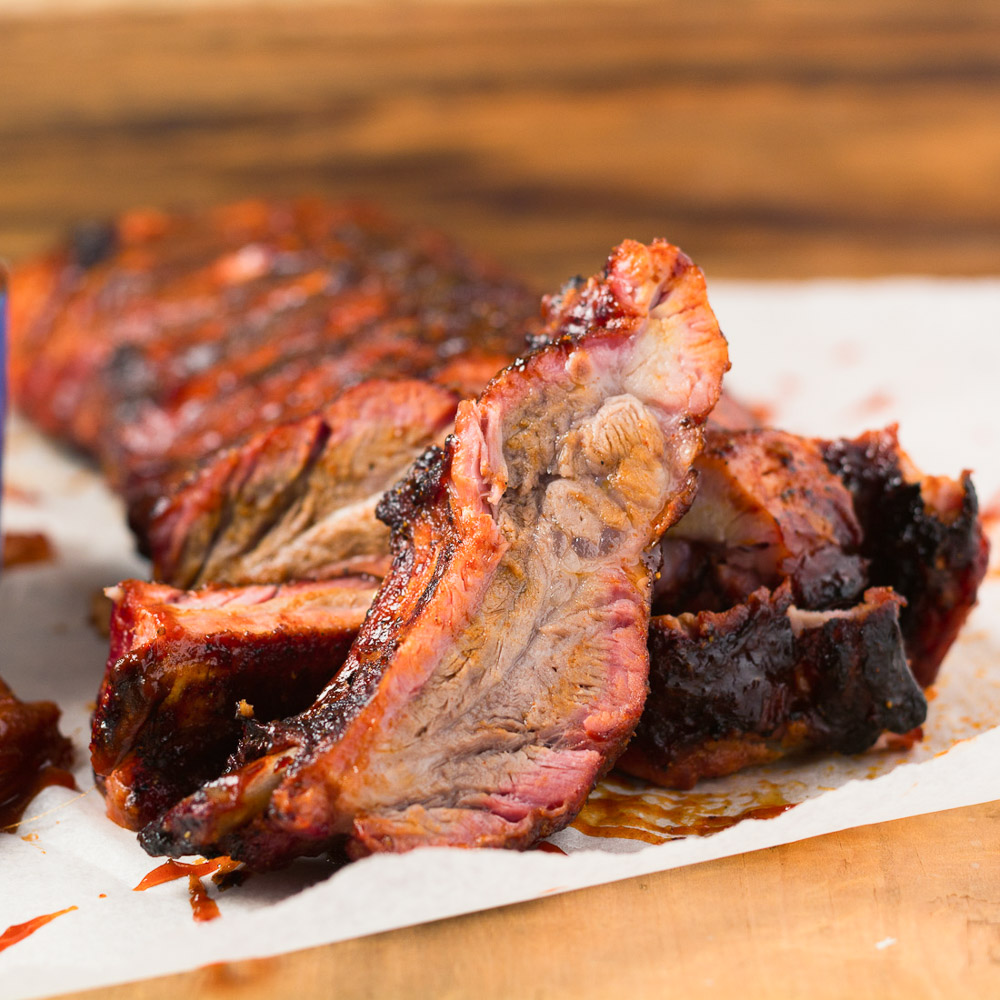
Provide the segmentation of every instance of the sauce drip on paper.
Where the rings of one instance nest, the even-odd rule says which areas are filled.
[[[197,922],[204,922],[218,918],[220,913],[217,903],[209,895],[199,876],[192,874],[189,877],[189,894],[193,918]]]
[[[0,937],[0,952],[23,940],[28,937],[41,927],[61,915],[79,909],[74,905],[50,914],[42,915],[20,924],[10,926]]]
[[[204,922],[220,917],[220,912],[217,903],[211,898],[201,880],[202,876],[213,875],[213,880],[219,883],[223,877],[236,869],[241,863],[224,856],[210,860],[191,863],[169,860],[151,871],[135,886],[133,891],[144,891],[157,885],[187,877],[193,919],[198,922]]]
[[[545,841],[542,841],[536,845],[536,849],[542,852],[549,853],[553,853],[563,855],[567,853],[556,845]]]

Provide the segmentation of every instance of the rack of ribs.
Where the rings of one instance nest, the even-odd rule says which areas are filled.
[[[231,770],[173,807],[139,836],[153,854],[227,853],[257,868],[270,868],[348,840],[352,855],[435,844],[524,848],[569,822],[631,737],[644,701],[647,678],[646,634],[652,574],[646,550],[689,504],[695,482],[690,469],[728,364],[726,346],[705,298],[703,275],[672,246],[628,243],[615,250],[603,275],[568,290],[552,308],[547,343],[497,376],[478,400],[460,403],[454,435],[419,461],[412,477],[382,500],[381,515],[391,526],[394,561],[342,670],[311,707],[296,717],[265,725],[248,724]]]
[[[12,275],[11,351],[10,368],[13,395],[20,408],[44,429],[99,458],[112,486],[124,495],[141,542],[152,506],[210,455],[280,421],[306,417],[323,409],[349,387],[372,377],[421,378],[463,396],[477,394],[494,373],[517,356],[537,322],[538,294],[431,230],[400,225],[369,206],[299,199],[291,201],[250,201],[193,213],[131,212],[111,224],[83,226],[64,248],[17,268]]]

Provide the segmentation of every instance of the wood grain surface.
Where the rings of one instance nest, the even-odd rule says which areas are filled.
[[[191,973],[74,996],[115,1000],[195,1000],[300,998],[448,1000],[470,997],[485,1000],[568,998],[575,1000],[708,1000],[712,998],[811,1000],[996,997],[1000,991],[1000,803],[878,825],[592,889],[264,960],[210,966]]]
[[[1000,266],[1000,5],[993,0],[745,0],[638,3],[369,3],[206,11],[189,9],[5,18],[0,29],[0,251],[14,259],[47,244],[72,220],[136,205],[205,202],[267,192],[311,191],[372,197],[415,219],[436,222],[550,287],[577,272],[589,272],[622,237],[663,235],[680,244],[712,274],[732,276],[899,273],[996,274]]]
[[[576,272],[589,272],[622,237],[662,235],[682,244],[713,277],[1000,273],[1000,5],[993,0],[840,0],[836,3],[776,0],[637,3],[382,3],[204,9],[135,9],[71,15],[0,15],[0,254],[16,260],[43,247],[73,221],[145,204],[195,204],[259,194],[311,192],[373,198],[411,219],[435,223],[550,289]],[[175,998],[527,998],[810,997],[944,998],[1000,995],[1000,803],[867,828],[627,882],[262,961],[210,967],[185,975],[98,992],[116,1000]]]

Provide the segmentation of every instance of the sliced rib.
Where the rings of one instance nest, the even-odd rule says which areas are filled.
[[[694,465],[699,475],[698,493],[688,514],[664,536],[661,546],[664,562],[655,600],[656,609],[672,612],[728,609],[762,586],[773,589],[788,579],[796,602],[807,608],[828,607],[857,599],[867,586],[866,561],[860,554],[862,531],[854,512],[851,492],[828,468],[817,442],[777,430],[757,429],[741,431],[708,431],[704,449]]]
[[[219,774],[236,746],[244,718],[276,719],[306,707],[329,681],[344,660],[375,592],[370,580],[344,579],[326,582],[240,588],[206,588],[193,593],[133,579],[107,591],[113,602],[110,654],[93,721],[91,749],[94,774],[104,792],[109,817],[131,829],[139,829],[204,781]]]

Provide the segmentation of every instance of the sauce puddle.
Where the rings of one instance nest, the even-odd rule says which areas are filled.
[[[0,832],[15,833],[30,802],[45,788],[57,786],[79,791],[72,774],[67,770],[51,765],[45,765],[26,787],[0,805]]]
[[[202,880],[203,876],[212,875],[214,882],[218,885],[222,883],[226,876],[235,871],[241,863],[225,856],[215,859],[191,863],[169,860],[151,871],[135,886],[133,891],[144,891],[155,886],[186,877],[188,878],[189,897],[193,919],[197,922],[206,922],[217,918],[221,915],[217,903],[210,897]]]
[[[657,798],[656,792],[620,791],[605,787],[588,799],[572,827],[585,835],[600,838],[627,839],[650,844],[659,844],[690,836],[707,836],[729,828],[747,819],[770,819],[795,806],[776,794],[765,796],[770,799],[732,814],[712,812],[730,804],[716,796],[700,796],[696,793],[685,793],[682,801],[674,802],[667,796]]]
[[[69,912],[77,910],[79,908],[75,905],[55,912],[37,917],[23,923],[10,926],[0,937],[0,952],[23,940],[40,928],[57,917]]]

